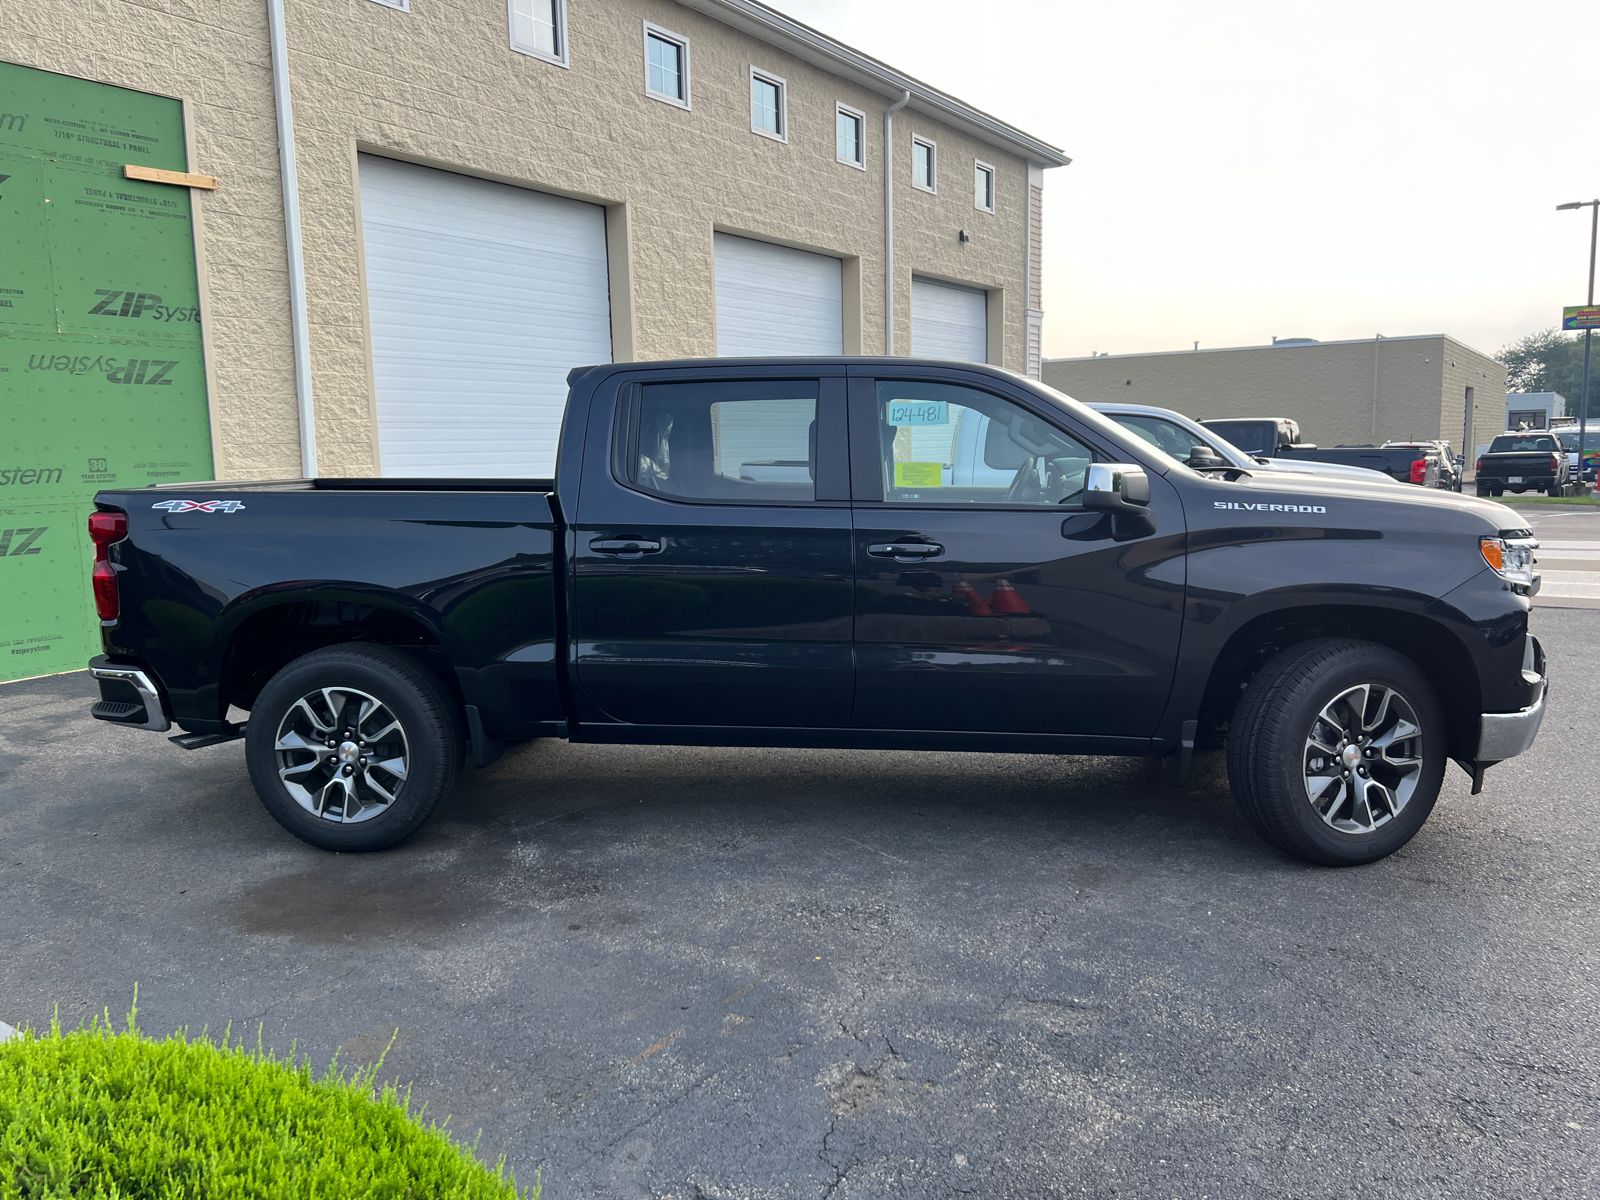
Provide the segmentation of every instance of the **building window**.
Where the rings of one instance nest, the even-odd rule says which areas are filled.
[[[913,157],[912,182],[914,187],[930,192],[936,192],[936,145],[932,140],[917,136],[913,136]]]
[[[687,109],[690,105],[689,78],[689,43],[687,39],[654,25],[647,21],[644,25],[646,92],[650,96]]]
[[[836,115],[836,157],[839,162],[864,169],[864,141],[865,113],[839,103]]]
[[[974,201],[976,209],[993,214],[996,206],[995,199],[996,175],[995,168],[982,162],[975,162],[975,184]]]
[[[567,61],[565,0],[508,0],[510,32],[510,45],[513,50],[565,66]]]
[[[782,141],[787,142],[786,95],[786,84],[782,78],[752,67],[750,72],[751,86],[751,127],[753,132]]]

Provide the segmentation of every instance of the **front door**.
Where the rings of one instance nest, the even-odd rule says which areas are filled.
[[[575,534],[573,610],[578,682],[592,720],[663,726],[823,727],[848,725],[853,681],[851,646],[853,593],[844,378],[731,379],[717,378],[625,383],[615,405],[596,403],[590,422]]]
[[[861,728],[1149,737],[1167,700],[1177,656],[1184,585],[1184,522],[1175,488],[1151,472],[1153,534],[1117,543],[1108,516],[1083,510],[1081,496],[1089,463],[1116,458],[1117,448],[1040,397],[1007,397],[990,390],[913,377],[850,381],[857,587],[857,689],[852,723]]]

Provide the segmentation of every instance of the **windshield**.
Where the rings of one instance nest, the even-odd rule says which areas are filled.
[[[1490,453],[1522,452],[1551,452],[1555,449],[1554,439],[1550,434],[1516,436],[1511,434],[1495,437],[1490,447]]]
[[[1563,450],[1570,453],[1578,451],[1578,431],[1560,433],[1559,437]],[[1600,448],[1600,430],[1592,430],[1585,435],[1585,450],[1590,453]]]
[[[1178,460],[1187,461],[1197,446],[1209,449],[1225,462],[1235,466],[1248,465],[1253,467],[1255,463],[1213,435],[1203,436],[1171,419],[1147,414],[1111,412],[1107,414],[1118,424]]]
[[[1017,382],[1037,394],[1070,412],[1075,419],[1098,432],[1114,445],[1123,445],[1131,441],[1137,442],[1154,461],[1154,465],[1164,473],[1174,468],[1190,471],[1185,462],[1170,455],[1157,444],[1142,436],[1132,436],[1129,431],[1099,412],[1035,379],[1015,376]]]

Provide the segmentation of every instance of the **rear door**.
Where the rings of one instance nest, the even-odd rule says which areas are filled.
[[[574,637],[581,720],[660,726],[826,727],[848,725],[853,681],[852,655],[853,574],[843,369],[812,369],[800,372],[676,374],[656,371],[625,380],[613,400],[598,395],[591,410],[572,553]]]
[[[1178,647],[1184,588],[1184,520],[1175,488],[1152,472],[1153,535],[1114,542],[1110,518],[1082,509],[1081,494],[1089,462],[1115,460],[1118,450],[1044,401],[975,377],[970,385],[910,368],[900,374],[851,379],[851,445],[855,520],[857,685],[853,724],[865,728],[1148,737],[1169,695]]]

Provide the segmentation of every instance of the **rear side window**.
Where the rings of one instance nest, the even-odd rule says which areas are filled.
[[[729,503],[797,503],[815,499],[816,427],[818,384],[814,381],[651,384],[641,386],[628,423],[623,465],[629,482],[638,489],[672,498]]]

